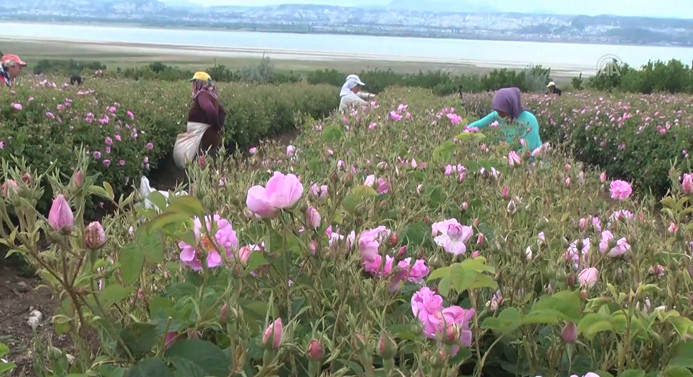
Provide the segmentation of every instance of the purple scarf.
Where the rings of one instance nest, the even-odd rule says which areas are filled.
[[[218,94],[216,89],[211,81],[207,82],[199,80],[194,80],[194,88],[192,96],[193,99],[196,99],[198,95],[202,92],[206,92],[211,95],[215,99],[217,100]]]
[[[516,119],[525,109],[521,103],[521,92],[519,88],[515,87],[503,88],[498,90],[493,99],[491,105],[493,110],[505,112],[510,115],[512,119]]]

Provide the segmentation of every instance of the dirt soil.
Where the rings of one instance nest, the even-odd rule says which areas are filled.
[[[47,288],[36,289],[41,282],[39,278],[22,276],[19,266],[12,264],[2,265],[0,269],[0,341],[10,347],[10,354],[5,356],[4,358],[17,364],[16,368],[10,372],[10,376],[34,376],[32,360],[36,357],[32,349],[34,344],[34,331],[28,323],[31,311],[37,310],[41,312],[42,317],[36,330],[37,340],[44,345],[51,344],[62,349],[68,346],[69,342],[66,336],[57,336],[50,321],[57,306],[56,301],[52,299],[51,294]]]

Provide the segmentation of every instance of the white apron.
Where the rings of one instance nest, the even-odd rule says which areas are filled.
[[[187,131],[183,133],[178,134],[174,147],[173,156],[175,164],[183,170],[187,164],[193,161],[198,151],[201,140],[206,130],[210,128],[211,126],[207,124],[195,122],[187,122]]]

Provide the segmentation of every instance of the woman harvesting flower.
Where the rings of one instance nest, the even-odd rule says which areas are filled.
[[[490,125],[496,121],[506,137],[506,141],[510,143],[514,139],[518,138],[524,141],[522,150],[531,152],[542,146],[542,142],[539,133],[539,126],[536,117],[522,106],[521,101],[521,92],[517,87],[499,89],[493,99],[491,105],[493,111],[483,118],[470,124],[465,128],[470,129],[475,128],[482,129]]]
[[[193,160],[198,152],[207,152],[214,153],[221,147],[226,113],[218,98],[218,93],[209,74],[202,72],[197,72],[190,81],[192,82],[192,94],[193,104],[189,112],[188,118],[187,131],[178,135],[174,148],[174,159],[177,166],[182,169]]]
[[[354,108],[367,106],[370,104],[365,100],[375,98],[375,95],[363,92],[360,91],[361,87],[365,85],[356,74],[352,74],[347,77],[340,91],[340,103],[339,110],[343,113],[349,109]]]

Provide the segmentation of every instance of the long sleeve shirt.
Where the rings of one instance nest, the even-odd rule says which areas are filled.
[[[351,108],[357,107],[358,108],[369,105],[369,103],[365,100],[374,98],[375,96],[372,94],[364,92],[360,92],[356,93],[351,92],[341,97],[340,104],[339,108],[340,112],[344,112]]]
[[[221,104],[211,94],[202,91],[195,99],[192,107],[189,112],[188,119],[189,122],[195,122],[207,124],[211,126],[204,134],[200,143],[200,150],[205,151],[209,148],[217,149],[221,146],[226,114],[225,110]]]
[[[525,147],[520,149],[527,148],[530,152],[540,147],[542,143],[539,133],[539,126],[536,117],[528,111],[524,111],[513,121],[518,124],[512,125],[504,119],[500,117],[495,110],[483,118],[476,121],[468,125],[467,128],[475,128],[482,129],[488,126],[496,120],[503,131],[506,137],[506,141],[510,143],[514,140],[524,139]],[[524,130],[521,126],[523,125],[527,127]]]

